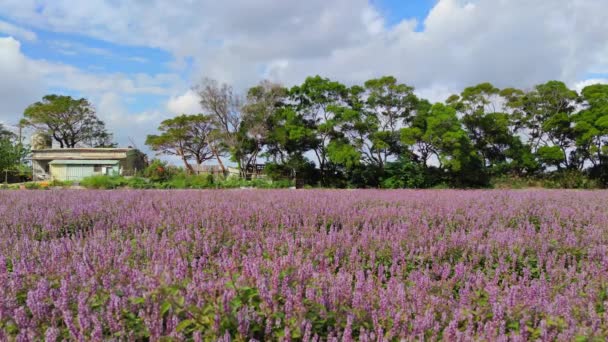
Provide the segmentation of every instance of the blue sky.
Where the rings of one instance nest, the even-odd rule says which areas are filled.
[[[382,13],[386,14],[387,22],[392,25],[393,25],[404,19],[415,18],[418,20],[419,24],[417,30],[423,30],[423,22],[431,9],[436,2],[436,0],[378,0],[378,6]]]
[[[16,123],[24,108],[49,92],[89,98],[122,146],[133,141],[142,146],[146,134],[153,133],[161,120],[177,114],[199,111],[195,94],[189,89],[204,76],[232,84],[239,92],[265,78],[288,85],[300,83],[306,76],[318,74],[352,84],[374,77],[390,74],[415,87],[420,95],[439,102],[452,93],[475,83],[489,81],[499,86],[527,87],[551,79],[561,79],[573,86],[605,81],[608,68],[608,27],[607,0],[574,3],[569,0],[551,0],[530,2],[526,0],[311,0],[304,2],[293,0],[233,0],[222,2],[207,0],[177,1],[150,0],[146,2],[95,0],[81,2],[38,0],[4,0],[0,12],[0,122]]]

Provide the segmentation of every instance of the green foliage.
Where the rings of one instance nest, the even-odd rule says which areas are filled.
[[[24,185],[27,190],[35,190],[42,189],[42,188],[39,183],[33,182],[27,182],[29,183],[25,183],[25,185]]]
[[[562,170],[560,171],[554,172],[548,175],[545,180],[543,186],[549,188],[574,189],[591,189],[600,187],[597,181],[589,178],[586,174],[578,170]]]
[[[2,182],[7,181],[23,180],[26,179],[31,178],[31,169],[24,164],[26,156],[29,154],[29,148],[21,143],[16,135],[6,129],[0,123],[0,178]]]
[[[22,123],[48,133],[60,144],[61,148],[71,148],[83,145],[93,147],[113,147],[116,145],[112,141],[112,134],[107,131],[104,122],[98,118],[94,108],[86,98],[74,99],[70,96],[50,95],[45,95],[42,100],[31,105],[25,109]]]
[[[540,161],[545,164],[551,166],[560,166],[564,159],[564,153],[559,146],[542,146],[537,150],[537,154]]]
[[[80,182],[81,186],[91,189],[115,189],[122,188],[145,189],[222,189],[245,188],[257,188],[266,189],[287,188],[293,186],[291,180],[278,180],[274,181],[260,178],[256,179],[248,180],[241,179],[237,177],[230,177],[226,179],[214,179],[212,175],[189,175],[182,172],[175,174],[167,180],[155,182],[151,180],[138,177],[130,177],[99,175],[84,178]]]
[[[95,175],[93,176],[87,177],[81,180],[80,183],[81,186],[92,189],[114,189],[122,187],[125,187],[128,183],[127,179],[121,176]]]
[[[186,169],[191,173],[194,171],[188,160],[195,160],[198,165],[217,156],[218,151],[216,137],[216,128],[211,117],[205,115],[199,114],[197,115],[182,115],[162,121],[159,127],[160,135],[148,135],[146,139],[146,145],[159,154],[177,156],[181,158]]]
[[[166,162],[158,159],[154,159],[143,172],[143,176],[150,179],[152,182],[165,181],[172,177],[178,172],[177,169],[171,166]]]
[[[425,170],[420,164],[408,159],[401,159],[395,162],[387,164],[385,176],[386,178],[382,180],[382,187],[391,189],[406,188],[420,188],[427,187],[428,185],[425,179]]]

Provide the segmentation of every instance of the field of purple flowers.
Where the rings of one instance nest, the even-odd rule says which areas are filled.
[[[205,340],[388,340],[604,340],[608,333],[608,192],[552,191],[337,191],[236,190],[230,191],[0,191],[0,340],[140,340],[144,339]]]

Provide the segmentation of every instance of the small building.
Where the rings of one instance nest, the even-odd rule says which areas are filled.
[[[131,176],[145,167],[145,155],[137,149],[131,148],[47,148],[32,150],[32,177],[34,181],[47,180],[72,181],[78,181],[86,177],[97,175],[118,175]]]

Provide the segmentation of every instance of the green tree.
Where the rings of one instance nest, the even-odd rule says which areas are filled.
[[[530,155],[525,153],[524,147],[516,133],[519,128],[520,117],[507,112],[508,108],[504,107],[505,100],[503,96],[509,96],[517,91],[513,89],[502,92],[490,83],[483,83],[466,89],[459,95],[453,95],[446,101],[460,113],[462,122],[474,147],[479,154],[484,166],[491,172],[498,173],[510,170],[520,172],[522,168],[531,167],[523,160]]]
[[[593,166],[607,165],[608,149],[608,85],[599,84],[586,87],[581,92],[584,103],[584,108],[574,116],[574,130],[576,137],[577,150],[584,160],[591,162]]]
[[[22,145],[17,136],[0,124],[0,170],[2,173],[2,180],[7,173],[7,172],[14,173],[21,171],[23,168],[23,163],[29,151],[27,147]]]
[[[427,109],[424,105],[413,120],[413,126],[401,130],[401,139],[405,144],[417,146],[422,160],[425,164],[434,154],[439,164],[439,168],[447,170],[451,175],[453,184],[460,186],[474,186],[485,185],[487,181],[481,162],[466,132],[463,128],[454,108],[443,104],[438,103]]]
[[[113,147],[116,145],[112,141],[112,134],[107,131],[105,127],[105,123],[97,117],[96,112],[94,108],[86,98],[74,99],[70,96],[48,95],[43,97],[42,101],[34,103],[25,109],[23,123],[49,133],[61,148],[72,148],[80,146],[95,147]]]
[[[508,98],[510,107],[514,110],[515,114],[522,118],[522,124],[532,151],[536,153],[547,162],[547,157],[556,158],[555,148],[550,149],[546,147],[557,147],[561,151],[562,159],[558,162],[551,158],[553,164],[559,169],[564,168],[582,167],[582,163],[576,154],[571,154],[575,145],[576,136],[573,121],[578,99],[578,94],[566,86],[563,82],[555,81],[550,81],[543,84],[538,85],[531,91],[524,93],[514,93]],[[545,147],[542,151],[539,147]]]
[[[327,178],[329,174],[328,167],[330,163],[328,153],[328,147],[330,142],[336,135],[336,126],[338,123],[335,116],[335,112],[332,108],[343,104],[345,96],[347,95],[347,88],[343,84],[318,76],[313,77],[308,77],[302,85],[294,87],[290,89],[290,98],[293,103],[293,107],[296,113],[300,116],[304,126],[300,132],[305,133],[301,136],[308,142],[311,135],[306,131],[311,129],[314,133],[314,139],[310,147],[316,158],[317,164],[319,168],[322,184],[327,184]]]
[[[246,104],[242,108],[243,118],[240,129],[238,133],[240,165],[244,165],[244,171],[252,168],[264,151],[266,145],[270,144],[274,137],[272,132],[275,127],[277,113],[283,110],[284,104],[288,95],[288,90],[279,84],[265,80],[261,82],[256,86],[250,88],[247,94]]]
[[[366,81],[364,85],[366,98],[364,112],[367,117],[366,123],[369,128],[367,138],[371,143],[369,151],[370,162],[376,165],[382,174],[385,165],[391,158],[395,158],[404,152],[400,139],[400,129],[409,125],[411,121],[418,104],[418,98],[413,94],[414,88],[407,85],[398,83],[395,77],[389,76]]]
[[[215,128],[211,117],[200,114],[198,115],[181,115],[171,119],[164,120],[159,127],[160,135],[148,135],[146,139],[146,145],[159,154],[172,155],[180,157],[186,169],[190,174],[195,172],[188,160],[194,160],[199,167],[204,162],[216,157],[211,147],[214,143],[212,139]]]

